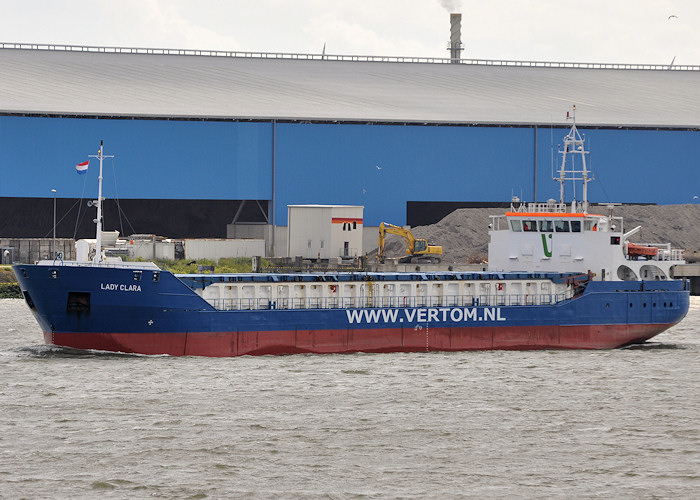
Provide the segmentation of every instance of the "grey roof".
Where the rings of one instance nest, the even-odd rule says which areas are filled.
[[[288,57],[258,54],[251,58],[231,53],[209,53],[205,55],[175,55],[168,51],[128,49],[55,50],[7,48],[9,44],[0,45],[0,113],[196,118],[448,123],[467,124],[560,124],[571,105],[576,103],[578,124],[598,126],[700,128],[700,68],[627,69],[580,65],[473,61],[469,63],[405,62],[383,58],[352,59],[335,56]]]

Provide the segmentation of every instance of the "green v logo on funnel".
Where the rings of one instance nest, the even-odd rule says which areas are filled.
[[[552,252],[551,248],[548,248],[547,238],[549,239],[550,247],[551,245],[552,235],[551,233],[549,234],[542,234],[541,236],[542,238],[543,250],[546,257],[550,257],[552,256]]]

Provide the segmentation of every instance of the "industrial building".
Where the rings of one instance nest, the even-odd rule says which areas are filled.
[[[269,254],[283,255],[289,246],[273,228],[286,228],[290,205],[362,206],[365,229],[386,221],[403,226],[433,223],[457,207],[506,203],[515,195],[528,202],[558,197],[558,185],[551,180],[571,105],[576,105],[577,124],[588,140],[595,182],[589,185],[589,199],[595,202],[679,204],[697,202],[700,195],[700,167],[696,153],[700,145],[700,66],[656,66],[479,60],[372,57],[9,44],[0,44],[0,220],[0,237],[51,237],[54,200],[58,216],[56,230],[58,238],[85,238],[94,233],[94,211],[85,204],[97,196],[97,163],[91,161],[87,175],[75,175],[75,165],[88,159],[104,140],[105,152],[116,157],[105,162],[105,228],[125,235],[144,233],[176,238],[266,238]]]
[[[363,253],[363,206],[292,205],[288,207],[288,227],[287,256],[297,256],[307,259],[329,260],[337,257],[346,258],[360,257]]]

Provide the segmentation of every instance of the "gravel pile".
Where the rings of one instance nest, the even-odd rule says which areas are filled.
[[[636,205],[618,206],[613,209],[613,216],[624,218],[624,232],[630,231],[638,225],[642,225],[642,230],[629,239],[639,243],[671,243],[673,247],[684,249],[689,257],[700,249],[700,205],[686,204],[684,205]],[[488,226],[491,222],[490,215],[503,215],[505,210],[484,208],[473,209],[468,208],[456,210],[434,225],[416,227],[411,230],[416,238],[426,238],[431,244],[442,245],[443,249],[442,262],[452,264],[476,263],[487,259]],[[399,237],[387,238],[386,255],[392,257],[404,255],[405,246]],[[588,212],[609,215],[609,209],[603,206],[595,206]]]

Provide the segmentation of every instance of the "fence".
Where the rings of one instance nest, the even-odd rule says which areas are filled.
[[[0,42],[0,49],[31,50],[128,54],[202,56],[207,57],[223,57],[269,59],[318,60],[368,62],[417,63],[444,64],[456,64],[486,66],[532,67],[560,68],[601,69],[626,70],[689,71],[700,71],[699,65],[649,64],[604,63],[549,61],[533,61],[466,59],[400,56],[345,55],[290,53],[273,53],[242,51],[222,51],[218,50],[116,47],[87,46],[73,45]]]

